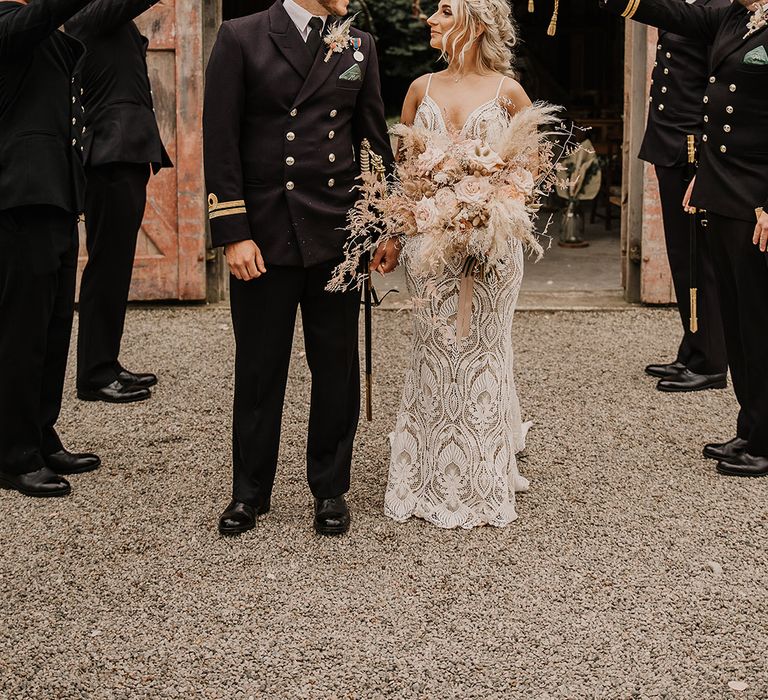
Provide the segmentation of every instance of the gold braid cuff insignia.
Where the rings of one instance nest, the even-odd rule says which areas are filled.
[[[629,0],[627,6],[621,16],[627,19],[632,19],[636,12],[640,4],[641,0]]]
[[[225,202],[220,202],[215,194],[212,193],[208,195],[209,215],[210,220],[221,217],[247,213],[244,200],[236,200]]]

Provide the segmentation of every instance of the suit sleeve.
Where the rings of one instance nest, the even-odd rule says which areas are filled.
[[[713,43],[723,19],[731,6],[720,7],[702,6],[676,0],[600,0],[600,6],[613,14],[645,24],[708,44]]]
[[[5,58],[31,50],[46,39],[71,17],[89,4],[93,0],[36,0],[32,4],[18,5],[0,15],[0,59]]]
[[[363,139],[368,139],[374,152],[382,157],[387,173],[391,173],[394,167],[394,159],[385,116],[385,110],[381,90],[380,70],[376,48],[372,36],[366,33],[365,40],[370,42],[369,63],[366,71],[363,85],[359,94],[352,127],[355,148],[358,148]]]
[[[126,23],[135,19],[161,0],[93,0],[90,4],[71,19],[66,25],[66,30],[74,36],[81,39],[86,40],[90,37],[111,32]]]
[[[206,72],[206,80],[203,120],[205,175],[208,197],[210,226],[213,245],[217,247],[252,238],[246,214],[240,147],[240,137],[245,97],[245,89],[242,50],[238,38],[226,21],[222,26],[214,46]]]

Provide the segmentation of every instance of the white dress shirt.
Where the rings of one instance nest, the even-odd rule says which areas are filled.
[[[310,20],[315,16],[292,0],[284,0],[283,7],[291,18],[305,42],[306,42],[311,31],[309,24]],[[325,25],[327,21],[327,16],[319,16]]]

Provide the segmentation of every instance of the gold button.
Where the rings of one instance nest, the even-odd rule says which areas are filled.
[[[734,110],[732,106],[728,106],[726,107],[726,111],[728,114],[732,114]]]
[[[703,119],[706,124],[709,120],[708,116],[706,115],[704,115]]]
[[[335,162],[336,161],[336,157],[335,154],[331,153],[328,158],[331,163]]]
[[[657,50],[661,50],[662,48],[662,44],[659,43],[657,46]]]
[[[76,139],[72,139],[72,146],[76,146],[77,145],[77,141]]]
[[[295,186],[295,183],[291,181],[288,181],[286,184],[286,188],[289,190],[294,190]]]
[[[72,120],[72,124],[73,126],[76,125],[76,118],[73,118]]]
[[[80,90],[80,95],[82,96],[84,93],[84,91],[82,87]]]
[[[664,105],[663,104],[659,104],[658,109],[659,111],[663,111],[664,107]]]
[[[665,75],[668,75],[669,74],[669,70],[668,68],[664,68],[664,71],[663,71]]]
[[[292,117],[296,117],[298,113],[298,110],[295,108],[291,110],[290,115]]]
[[[731,84],[729,87],[729,89],[731,92],[735,92],[736,90],[736,86],[735,84]]]
[[[86,127],[83,127],[82,129],[82,133],[85,134],[86,132]]]
[[[726,153],[727,149],[725,145],[721,145],[720,147],[720,151],[723,153]]]
[[[708,139],[708,137],[705,133],[702,137],[702,141],[706,142]]]
[[[664,93],[668,92],[667,91],[667,87],[666,86],[662,86],[661,88],[661,92]]]
[[[708,103],[709,99],[708,100],[708,96],[705,95],[703,98],[703,102],[706,103]]]
[[[658,62],[655,61],[654,63],[654,67],[657,67],[658,66]]]
[[[668,52],[664,55],[666,55],[666,58],[670,59],[671,58],[671,54],[672,53]]]
[[[76,102],[76,98],[74,95],[72,98],[72,103],[75,104]]]
[[[338,114],[338,112],[336,109],[332,109],[334,110],[331,110],[330,115],[331,118],[335,118]]]
[[[328,185],[330,187],[334,187],[335,185],[335,179],[331,178],[330,180],[329,178]]]
[[[330,139],[334,139],[335,137],[335,131],[331,130],[328,135],[329,140]]]
[[[652,103],[653,101],[653,96],[650,96],[649,98],[649,102]]]
[[[294,141],[296,137],[294,132],[288,132],[286,136],[286,139],[289,141]]]
[[[727,124],[723,126],[723,128],[724,132],[729,133],[731,130],[731,126]]]
[[[709,82],[711,83],[715,83],[716,79],[715,76],[710,76],[709,78]]]
[[[295,163],[295,158],[290,156],[286,158],[286,164],[289,166],[293,166]]]

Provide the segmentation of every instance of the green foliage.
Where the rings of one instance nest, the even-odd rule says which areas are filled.
[[[401,99],[410,82],[418,76],[438,69],[437,52],[429,46],[429,33],[427,24],[413,16],[413,0],[351,0],[350,11],[359,13],[355,23],[360,28],[371,32],[377,40],[385,96],[391,107],[395,108],[396,102]],[[433,13],[437,4],[436,0],[422,0],[422,10],[427,16]]]

